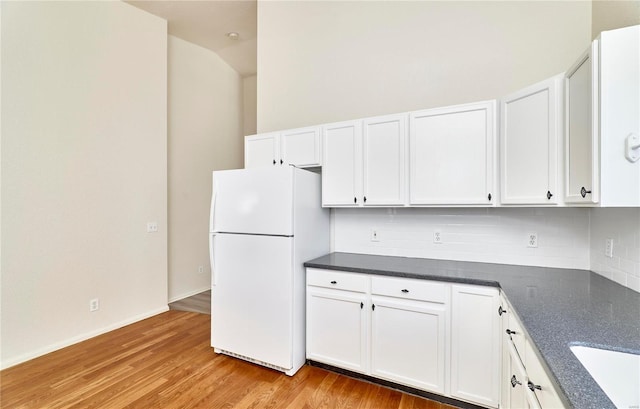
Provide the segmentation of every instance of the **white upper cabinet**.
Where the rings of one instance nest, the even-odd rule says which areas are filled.
[[[495,142],[496,136],[495,115],[496,103],[494,100],[427,110],[410,113],[410,205],[475,205],[492,206],[496,204],[495,191]]]
[[[599,44],[599,71],[600,87],[599,91],[600,107],[599,115],[600,161],[600,206],[640,206],[640,25],[630,27],[601,33]]]
[[[323,126],[323,149],[324,153],[322,175],[322,196],[323,206],[359,206],[362,200],[362,164],[361,160],[362,142],[362,132],[361,121],[349,121]]]
[[[592,45],[567,72],[565,86],[566,90],[565,109],[566,114],[565,169],[565,201],[569,203],[597,203],[599,199],[599,182],[596,176],[598,172],[598,149],[597,116],[592,115],[593,110],[598,106],[597,58],[599,41],[595,40]]]
[[[393,206],[401,206],[405,204],[406,190],[406,115],[392,115],[331,124],[323,126],[323,207]]]
[[[245,164],[245,168],[253,168],[273,166],[279,163],[279,133],[265,133],[267,134],[262,134],[247,136],[245,138],[245,155],[244,160]]]
[[[321,162],[321,132],[320,127],[309,127],[305,128],[283,131],[280,135],[280,150],[283,162],[286,164],[291,164],[300,167],[311,167],[320,166]]]
[[[640,206],[640,162],[636,158],[640,156],[640,91],[640,26],[632,26],[616,30],[602,32],[589,49],[567,73],[566,90],[566,166],[565,170],[566,184],[566,202],[593,204],[601,206]]]
[[[363,124],[363,205],[403,205],[405,201],[407,131],[407,118],[405,114],[364,119]]]
[[[562,196],[559,192],[559,154],[562,138],[562,96],[564,73],[523,89],[506,97],[501,100],[500,157],[501,204],[530,205],[555,205]]]
[[[321,136],[320,127],[309,127],[278,132],[246,136],[245,139],[245,168],[249,168],[264,167],[282,165],[293,165],[299,167],[316,167],[321,165]]]

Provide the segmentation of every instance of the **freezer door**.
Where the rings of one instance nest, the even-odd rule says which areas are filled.
[[[264,168],[218,171],[213,172],[213,187],[210,224],[210,232],[224,232],[254,234],[281,235],[293,235],[293,168],[277,166],[273,168]]]
[[[292,260],[293,238],[287,237],[260,236],[229,234],[216,234],[213,243],[215,285],[212,286],[212,307],[211,342],[213,347],[231,352],[284,368],[292,368],[293,299],[292,294],[293,279]]]

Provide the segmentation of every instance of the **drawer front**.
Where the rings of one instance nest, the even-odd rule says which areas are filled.
[[[511,331],[511,334],[505,333],[502,335],[509,337],[515,348],[515,349],[519,356],[521,361],[524,363],[525,344],[525,337],[520,323],[516,316],[512,313],[508,315],[509,322],[508,320],[507,331]]]
[[[438,303],[446,303],[449,297],[449,288],[448,284],[433,281],[401,278],[377,277],[372,277],[372,294],[379,295]]]
[[[307,268],[307,285],[312,286],[367,293],[368,292],[369,284],[369,276],[365,274],[350,273],[338,271]]]

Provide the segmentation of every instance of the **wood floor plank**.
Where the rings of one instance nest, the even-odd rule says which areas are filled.
[[[237,359],[215,353],[210,346],[210,315],[173,310],[55,352],[0,372],[0,407],[15,409],[165,408],[250,409],[322,409],[372,409],[376,408],[403,409],[456,409],[449,406],[311,366],[305,366],[293,377]]]

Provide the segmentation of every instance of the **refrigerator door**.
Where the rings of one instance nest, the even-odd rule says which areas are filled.
[[[293,234],[293,167],[277,167],[272,168],[242,169],[213,172],[213,188],[210,223],[210,232],[279,235],[289,236]]]
[[[292,323],[293,317],[292,296],[293,276],[292,261],[293,237],[261,236],[238,234],[215,234],[212,241],[213,261],[215,269],[212,290],[212,308],[211,343],[214,348],[243,356],[283,368],[292,368]]]

